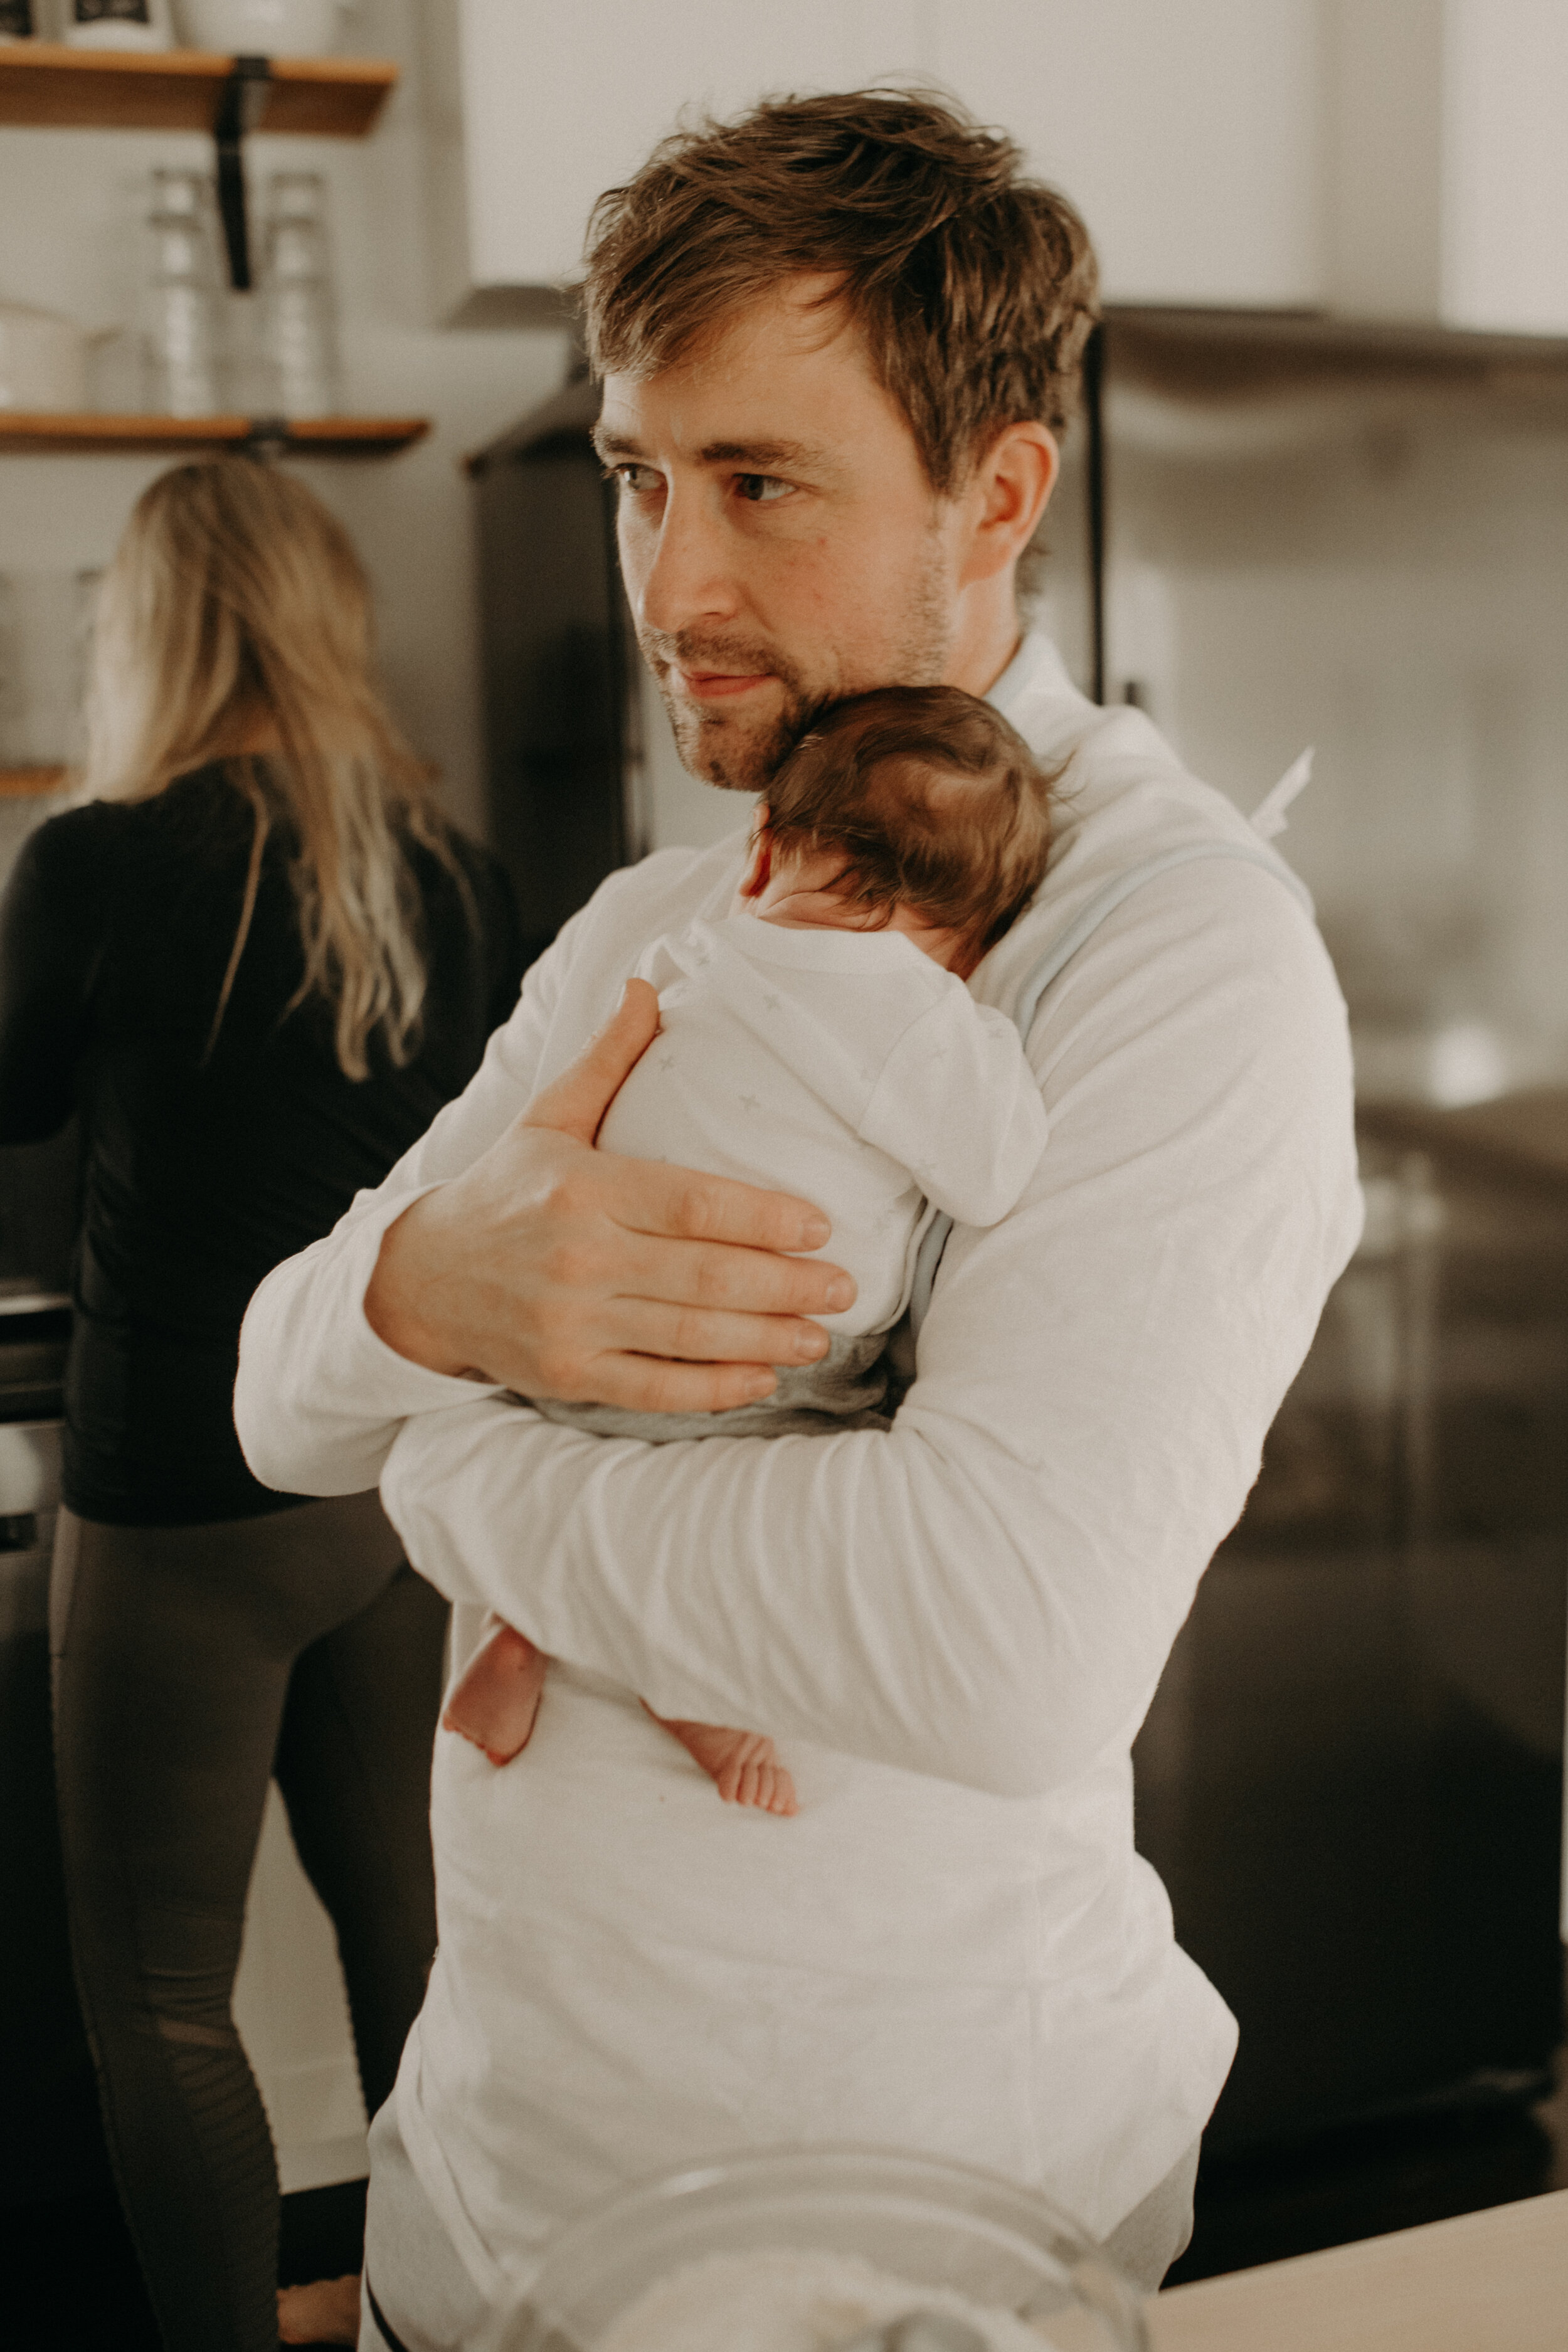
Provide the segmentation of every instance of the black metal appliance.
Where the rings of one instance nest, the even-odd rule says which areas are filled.
[[[48,1581],[59,1483],[63,1371],[69,1334],[68,1269],[79,1204],[75,1123],[48,1143],[0,1149],[0,1916],[6,1923],[0,1948],[0,2208],[19,2207],[107,2186],[109,2176],[94,2073],[72,1978],[55,1798],[48,1643]]]
[[[584,373],[468,461],[476,494],[489,819],[491,842],[514,883],[531,961],[608,874],[637,853],[628,818],[626,782],[637,721],[631,665],[637,659],[619,582],[612,489],[588,436],[599,407],[599,393]]]
[[[1564,2026],[1560,1899],[1568,1504],[1568,1163],[1556,1178],[1521,1155],[1466,1150],[1462,1113],[1381,1118],[1363,1115],[1367,1237],[1330,1300],[1314,1347],[1269,1435],[1260,1478],[1240,1523],[1208,1570],[1136,1747],[1138,1841],[1168,1885],[1180,1939],[1229,2000],[1242,2027],[1238,2055],[1205,2144],[1218,2154],[1303,2139],[1346,2123],[1487,2104],[1523,2105],[1545,2094]]]

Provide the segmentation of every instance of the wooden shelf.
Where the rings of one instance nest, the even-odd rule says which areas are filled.
[[[231,415],[181,418],[160,415],[0,411],[0,454],[61,454],[126,453],[162,455],[184,450],[260,448],[293,457],[382,457],[396,454],[426,436],[431,427],[427,418],[338,416],[285,421]]]
[[[221,54],[177,48],[153,52],[80,48],[35,40],[0,45],[0,125],[212,131],[234,60]],[[258,131],[362,138],[372,129],[400,74],[395,62],[326,56],[310,58],[276,58],[254,127]]]
[[[0,800],[45,796],[58,791],[68,772],[62,764],[0,767]]]

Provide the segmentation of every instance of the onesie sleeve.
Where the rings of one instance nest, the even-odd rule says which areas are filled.
[[[858,1129],[862,1138],[909,1170],[930,1201],[961,1223],[982,1228],[994,1224],[1015,1206],[1042,1158],[1048,1129],[1041,1094],[1014,1023],[999,1011],[978,1004],[956,982],[904,1034],[879,1074]]]

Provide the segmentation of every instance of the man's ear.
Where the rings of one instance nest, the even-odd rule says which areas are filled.
[[[772,871],[772,836],[766,803],[758,803],[753,818],[749,861],[740,886],[741,896],[747,900],[759,897],[766,888]]]
[[[964,493],[972,515],[970,544],[960,574],[961,584],[991,577],[1017,561],[1034,535],[1059,472],[1059,454],[1055,438],[1046,426],[1032,420],[1005,426],[976,466]]]

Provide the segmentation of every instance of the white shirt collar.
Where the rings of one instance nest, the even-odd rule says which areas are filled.
[[[1013,657],[984,698],[1006,718],[1012,720],[1016,705],[1026,697],[1037,695],[1085,705],[1087,699],[1073,683],[1053,641],[1041,631],[1029,631],[1024,635]]]

